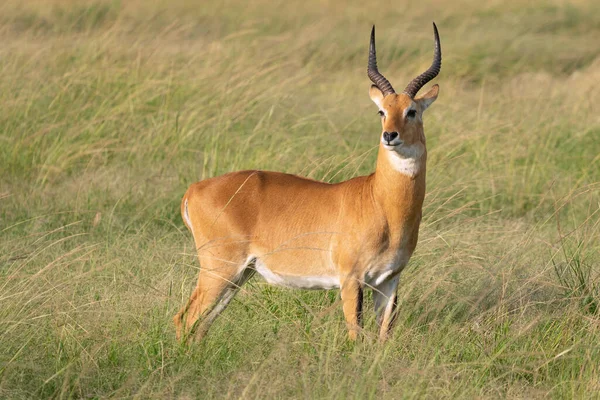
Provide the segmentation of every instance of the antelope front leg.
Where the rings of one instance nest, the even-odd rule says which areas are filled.
[[[388,280],[373,288],[373,296],[375,309],[377,316],[377,321],[380,327],[380,341],[384,342],[387,338],[395,320],[397,304],[397,289],[399,281],[399,273],[396,276]]]
[[[343,310],[349,331],[349,339],[353,341],[357,339],[358,334],[361,328],[363,297],[363,289],[361,284],[357,279],[349,278],[342,284],[341,291],[341,297],[343,305]]]

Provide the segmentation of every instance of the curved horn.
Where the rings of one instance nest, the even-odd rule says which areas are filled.
[[[367,72],[370,79],[383,93],[384,97],[389,94],[395,93],[394,89],[388,80],[378,71],[377,66],[376,54],[375,41],[375,26],[373,25],[371,34],[369,52],[368,67]]]
[[[436,24],[433,22],[434,36],[435,41],[434,56],[433,61],[430,67],[423,73],[411,81],[404,90],[404,93],[408,95],[412,98],[416,95],[419,90],[427,83],[437,76],[440,71],[441,67],[441,48],[439,36]]]

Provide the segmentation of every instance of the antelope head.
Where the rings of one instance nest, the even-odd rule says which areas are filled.
[[[391,84],[378,70],[377,66],[375,40],[375,27],[373,26],[370,42],[368,66],[368,75],[373,84],[370,89],[370,98],[378,107],[382,123],[381,146],[387,151],[396,153],[400,158],[418,158],[425,150],[425,138],[423,130],[422,114],[437,98],[440,86],[434,85],[427,93],[415,98],[418,91],[428,82],[437,76],[441,67],[441,50],[437,26],[433,24],[435,44],[433,63],[426,71],[412,80],[406,87],[402,93],[397,94]]]

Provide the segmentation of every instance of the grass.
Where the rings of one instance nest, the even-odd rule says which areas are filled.
[[[542,398],[591,398],[600,393],[600,121],[598,112],[600,72],[600,6],[595,2],[460,2],[380,3],[237,1],[199,4],[183,1],[7,1],[0,5],[0,321],[0,398],[287,398]],[[365,338],[357,344],[348,343],[337,291],[296,291],[269,287],[255,277],[217,321],[205,342],[187,347],[177,344],[171,319],[190,294],[198,271],[192,240],[179,217],[179,201],[189,183],[244,167],[283,171],[335,182],[373,171],[380,125],[367,94],[366,60],[369,25],[377,22],[380,69],[398,89],[428,65],[432,54],[431,19],[439,25],[444,55],[440,98],[427,112],[425,124],[429,152],[428,187],[419,245],[401,280],[399,321],[390,342],[381,347],[376,341],[374,316],[367,314]]]

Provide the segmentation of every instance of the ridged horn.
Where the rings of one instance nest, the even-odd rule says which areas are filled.
[[[370,79],[383,93],[384,97],[389,94],[395,93],[394,89],[388,80],[378,71],[377,64],[376,56],[375,37],[375,27],[374,24],[371,33],[369,52],[368,67],[367,72]]]
[[[435,23],[433,23],[434,35],[435,42],[434,55],[433,61],[431,65],[425,72],[418,76],[409,83],[403,92],[408,95],[412,98],[414,98],[418,91],[427,83],[437,76],[440,71],[441,67],[441,48],[439,36],[437,27]]]

